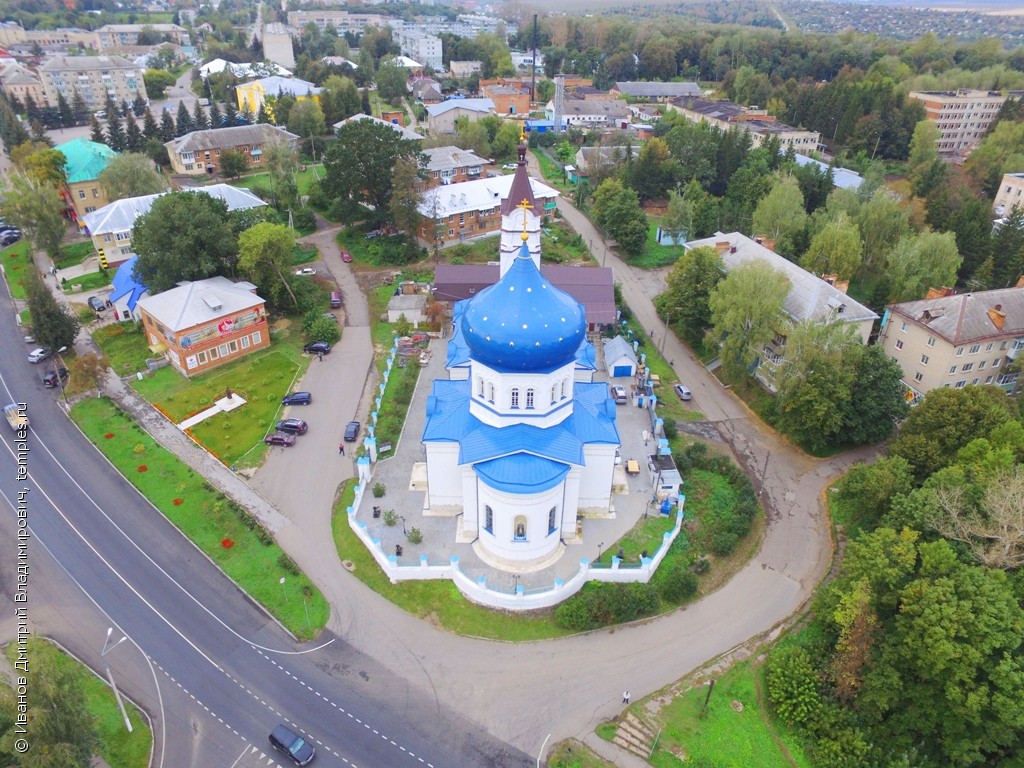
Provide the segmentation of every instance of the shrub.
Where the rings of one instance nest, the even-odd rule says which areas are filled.
[[[633,583],[629,584],[606,584],[590,583],[581,592],[558,607],[555,613],[556,622],[564,628],[581,631],[617,623],[622,623],[655,613],[658,607],[658,592],[652,584]]]
[[[380,498],[384,496],[386,492],[386,488],[384,484],[378,482],[373,485],[372,490],[372,494],[374,498]]]
[[[287,554],[282,552],[277,558],[278,566],[295,576],[300,575],[300,571],[295,563]]]
[[[392,527],[396,524],[398,520],[398,516],[394,510],[389,509],[384,511],[382,517],[383,521],[387,526]]]
[[[663,574],[660,578],[655,580],[657,588],[663,600],[674,603],[680,603],[697,592],[698,579],[695,573],[684,568],[681,564],[675,567],[659,569],[658,574]]]
[[[305,206],[293,212],[293,222],[296,229],[304,231],[311,231],[316,229],[316,220],[312,208]]]
[[[805,649],[795,646],[781,646],[773,652],[766,663],[765,674],[768,697],[775,710],[788,725],[810,728],[821,705],[818,679],[811,657]]]
[[[678,432],[678,428],[675,420],[670,419],[663,422],[664,437],[670,440],[676,439]]]
[[[423,536],[421,531],[417,527],[409,528],[406,534],[408,541],[413,544],[420,544],[423,540]]]

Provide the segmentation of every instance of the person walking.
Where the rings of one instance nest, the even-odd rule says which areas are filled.
[[[631,696],[630,692],[627,690],[623,692],[623,703],[628,705],[630,701]]]
[[[340,442],[339,447],[339,454],[341,455],[345,455],[345,451],[344,444]]]
[[[318,361],[322,362],[323,358],[323,354],[322,352],[318,352]]]

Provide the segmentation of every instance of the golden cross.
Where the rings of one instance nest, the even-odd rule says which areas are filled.
[[[525,197],[520,204],[515,207],[522,209],[524,213],[523,220],[523,231],[521,235],[522,242],[526,242],[528,240],[527,225],[527,218],[526,211],[533,208],[533,207]]]

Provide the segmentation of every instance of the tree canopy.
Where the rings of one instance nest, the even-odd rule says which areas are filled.
[[[110,202],[125,198],[155,194],[165,191],[169,186],[165,177],[156,171],[152,160],[145,155],[133,153],[125,153],[112,158],[100,173],[98,179]]]

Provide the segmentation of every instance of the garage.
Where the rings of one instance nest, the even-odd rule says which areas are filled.
[[[609,378],[632,378],[636,375],[638,362],[634,345],[630,343],[620,336],[603,340],[604,348],[604,357],[607,374]]]

